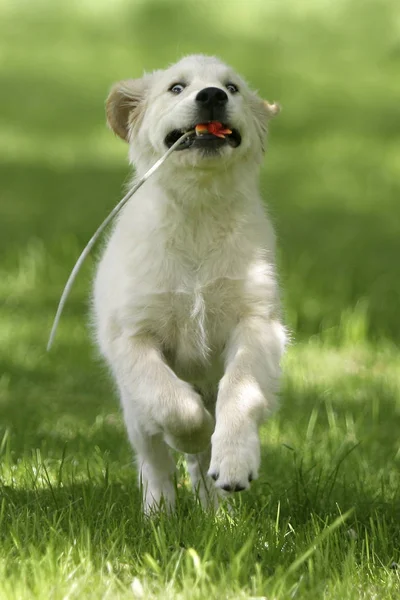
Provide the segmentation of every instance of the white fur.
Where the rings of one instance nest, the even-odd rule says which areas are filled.
[[[176,152],[128,203],[119,216],[99,264],[94,287],[94,311],[98,343],[111,368],[119,389],[128,434],[136,455],[143,491],[145,508],[148,512],[163,501],[169,506],[174,504],[173,463],[169,447],[189,454],[188,467],[202,503],[216,505],[213,479],[217,488],[249,488],[249,480],[257,477],[260,460],[259,426],[274,405],[280,371],[279,364],[285,342],[285,331],[280,322],[278,293],[274,263],[274,237],[271,225],[264,211],[258,185],[266,121],[275,108],[259,99],[233,71],[215,58],[191,55],[167,70],[116,85],[107,103],[109,123],[120,136],[128,138],[130,159],[140,177],[165,151],[164,137],[174,128],[189,129],[195,118],[195,97],[198,91],[209,86],[224,88],[227,81],[233,81],[241,87],[239,93],[228,97],[229,124],[241,131],[242,143],[237,149],[226,145],[217,156],[204,156],[200,150],[190,149]],[[183,79],[189,86],[178,97],[167,90],[170,85]]]

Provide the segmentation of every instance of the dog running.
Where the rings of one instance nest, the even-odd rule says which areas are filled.
[[[176,467],[171,449],[185,454],[192,485],[204,507],[217,508],[220,496],[248,489],[260,468],[259,427],[276,405],[281,361],[287,335],[281,320],[278,283],[275,266],[275,237],[259,191],[259,174],[264,155],[268,121],[279,112],[279,107],[260,98],[233,69],[214,57],[196,55],[187,57],[171,67],[113,85],[106,103],[107,122],[111,129],[128,144],[130,162],[135,170],[138,179],[184,134],[193,131],[120,211],[100,259],[94,281],[93,300],[94,324],[98,346],[109,366],[118,389],[128,435],[135,453],[145,513],[164,508],[173,509],[175,498],[174,474]]]

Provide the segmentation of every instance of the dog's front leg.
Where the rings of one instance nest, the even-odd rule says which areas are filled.
[[[260,461],[260,446],[258,430],[263,420],[274,405],[280,371],[279,365],[284,345],[285,337],[284,329],[278,320],[271,320],[256,316],[242,319],[236,327],[228,344],[225,373],[220,382],[216,408],[216,425],[212,440],[212,453],[209,474],[216,482],[216,486],[227,491],[240,491],[248,488],[251,480],[257,478]]]
[[[129,419],[135,420],[135,427],[139,427],[149,435],[161,434],[166,442],[174,449],[191,454],[203,451],[208,447],[214,426],[214,419],[204,406],[201,396],[186,382],[180,379],[166,363],[156,340],[149,336],[120,336],[112,342],[111,363],[121,390],[123,390],[122,401],[129,431]]]
[[[130,441],[135,451],[145,511],[149,513],[158,508],[163,501],[167,507],[173,506],[175,495],[172,476],[175,468],[168,446],[180,451],[193,454],[204,451],[209,447],[215,420],[205,408],[201,397],[189,384],[178,378],[165,361],[157,342],[150,336],[121,336],[112,340],[107,354],[116,377],[120,390],[125,422]]]

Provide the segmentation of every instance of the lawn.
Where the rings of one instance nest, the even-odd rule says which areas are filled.
[[[314,0],[187,2],[172,0],[52,2],[0,0],[0,598],[5,600],[103,598],[187,599],[397,599],[400,595],[400,128],[400,11],[395,0],[342,0],[335,3]],[[52,352],[47,355],[45,347],[59,296],[76,257],[99,223],[119,199],[129,174],[125,146],[104,127],[104,100],[111,82],[169,64],[185,53],[200,52],[219,55],[241,72],[267,99],[280,101],[284,111],[271,126],[269,149],[262,172],[262,189],[278,233],[280,273],[285,316],[294,337],[284,362],[281,408],[262,429],[263,468],[250,492],[234,497],[232,510],[205,515],[191,495],[183,462],[177,461],[178,506],[175,514],[147,519],[141,515],[135,472],[114,389],[93,345],[88,324],[89,293],[95,254],[80,274],[64,314]]]

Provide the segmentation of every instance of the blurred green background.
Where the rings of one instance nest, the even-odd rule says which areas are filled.
[[[47,356],[44,349],[59,295],[78,254],[99,223],[118,200],[129,174],[126,145],[105,127],[104,100],[113,81],[139,76],[146,70],[163,67],[191,52],[215,53],[244,75],[266,99],[279,101],[284,110],[271,125],[269,149],[262,172],[263,193],[278,234],[280,276],[286,317],[296,345],[314,338],[334,349],[349,341],[392,346],[400,341],[400,36],[400,11],[395,0],[241,1],[113,0],[64,1],[0,1],[0,289],[1,296],[0,345],[3,425],[17,432],[25,403],[36,408],[30,415],[31,434],[36,441],[39,429],[48,430],[59,418],[68,405],[75,419],[87,409],[89,421],[106,406],[104,396],[116,408],[111,391],[91,345],[87,317],[94,257],[87,262],[69,299],[52,354]],[[16,444],[26,448],[29,438],[16,435]]]
[[[400,73],[399,10],[395,1],[328,0],[234,1],[114,0],[55,2],[44,1],[0,2],[0,249],[2,266],[14,272],[21,260],[38,264],[38,254],[62,258],[62,273],[34,290],[38,313],[54,309],[58,293],[77,252],[118,197],[128,173],[125,145],[107,130],[104,119],[104,100],[111,83],[121,78],[140,76],[144,70],[163,67],[187,53],[200,52],[215,54],[235,66],[266,99],[279,101],[283,108],[280,118],[271,124],[270,147],[263,171],[262,188],[279,236],[281,278],[287,317],[297,339],[337,327],[343,315],[362,309],[369,339],[384,336],[394,341],[400,340],[400,222],[399,191]],[[74,293],[71,305],[82,297]],[[50,313],[43,323],[48,330]]]
[[[260,479],[244,497],[239,516],[255,507],[263,550],[263,574],[289,564],[315,542],[314,521],[325,525],[333,514],[355,506],[360,526],[359,545],[354,544],[354,573],[369,574],[398,559],[399,540],[400,382],[400,5],[398,0],[58,0],[0,0],[0,456],[0,495],[5,497],[0,513],[0,596],[20,598],[36,570],[41,573],[37,598],[51,597],[43,589],[67,589],[79,566],[89,594],[92,590],[83,556],[98,569],[98,590],[103,590],[106,558],[117,565],[124,556],[128,580],[144,552],[159,556],[149,524],[142,524],[135,509],[139,503],[127,440],[114,391],[90,339],[88,307],[95,252],[81,272],[66,307],[51,354],[44,352],[59,297],[73,264],[92,233],[121,196],[129,172],[126,145],[105,127],[104,101],[112,82],[166,66],[188,53],[216,54],[237,69],[266,99],[279,101],[284,110],[271,124],[268,151],[262,171],[262,191],[278,234],[279,266],[286,320],[293,333],[293,343],[285,360],[281,411],[262,429],[264,462]],[[179,541],[181,522],[188,528],[181,537],[201,554],[209,542],[200,535],[202,520],[183,505],[195,521],[179,519],[171,531],[167,554]],[[264,543],[265,528],[277,512],[291,522],[298,538],[286,553],[273,552],[275,533],[286,537],[285,525],[271,524],[270,551]],[[319,561],[323,591],[328,567],[344,564],[348,551],[345,538],[338,534],[336,559],[325,553]],[[244,540],[231,529],[228,536],[239,549]],[[248,564],[254,566],[261,558],[248,548]],[[219,542],[223,557],[227,545],[222,535]],[[7,594],[2,583],[12,573]],[[245,561],[241,577],[246,582],[248,571]],[[390,571],[380,589],[387,591]],[[332,598],[346,597],[335,588]],[[340,568],[333,577],[344,582]],[[49,572],[41,560],[48,555]]]
[[[240,1],[114,0],[89,0],[65,2],[0,0],[0,358],[2,363],[0,427],[12,426],[16,445],[22,449],[39,443],[56,424],[63,444],[62,419],[72,419],[75,439],[78,419],[92,423],[95,415],[118,407],[91,342],[87,316],[94,255],[80,274],[68,302],[51,355],[45,353],[46,342],[61,290],[78,254],[100,222],[118,200],[129,174],[126,145],[105,127],[104,100],[112,83],[122,78],[139,76],[146,70],[163,67],[192,52],[216,54],[239,70],[266,99],[279,101],[283,108],[280,117],[271,123],[269,147],[262,173],[262,190],[278,234],[279,266],[286,319],[296,345],[314,339],[334,349],[348,342],[392,346],[400,341],[400,11],[395,0],[352,0],[332,2],[325,0]],[[30,406],[30,427],[20,436],[26,406]],[[292,359],[300,365],[303,359],[301,353]]]

